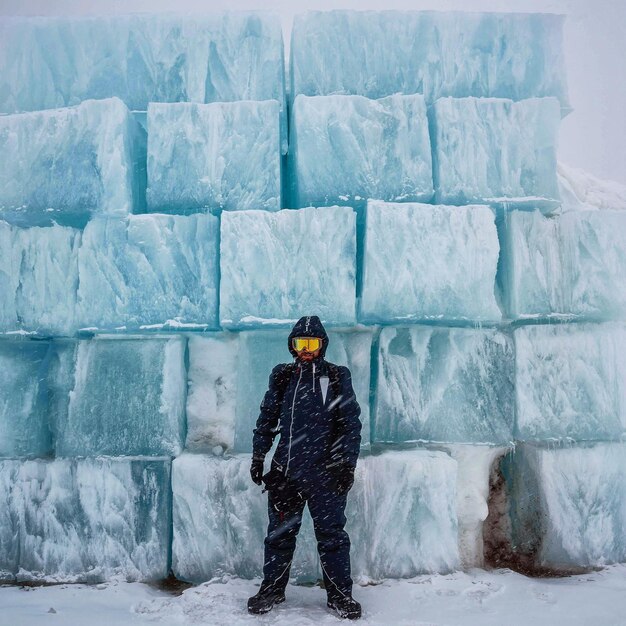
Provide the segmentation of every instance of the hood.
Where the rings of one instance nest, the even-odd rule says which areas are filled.
[[[297,358],[297,353],[292,346],[292,339],[295,337],[318,337],[322,339],[322,346],[320,350],[320,357],[324,358],[329,341],[328,336],[324,327],[318,316],[304,316],[299,319],[294,326],[288,337],[288,347],[291,354]]]

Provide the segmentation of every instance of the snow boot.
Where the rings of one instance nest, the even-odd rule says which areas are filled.
[[[247,605],[249,613],[257,614],[261,614],[269,612],[275,604],[281,603],[285,601],[285,595],[284,590],[278,590],[270,585],[262,584],[257,594],[249,598]]]
[[[343,597],[332,598],[328,598],[327,606],[332,609],[342,618],[353,620],[361,618],[361,605],[350,596],[341,596]]]

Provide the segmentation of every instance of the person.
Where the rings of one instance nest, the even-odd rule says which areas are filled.
[[[253,455],[250,471],[252,480],[259,486],[264,482],[267,488],[269,525],[264,543],[264,576],[259,592],[248,600],[248,611],[257,614],[270,611],[274,605],[283,602],[305,503],[312,517],[327,598],[327,605],[341,617],[355,620],[361,616],[361,606],[352,596],[352,583],[350,568],[350,539],[344,528],[346,518],[344,513],[348,492],[352,486],[361,440],[360,408],[353,390],[349,368],[325,361],[329,338],[318,316],[306,316],[299,319],[289,334],[287,347],[294,358],[294,363],[276,365],[270,374],[269,387],[263,398],[253,437]],[[265,456],[280,432],[280,437],[268,474],[263,474]]]

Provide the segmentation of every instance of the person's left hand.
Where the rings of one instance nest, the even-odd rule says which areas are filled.
[[[334,481],[336,491],[340,496],[345,494],[352,488],[354,481],[354,474],[355,468],[349,463],[345,461],[340,461],[332,465],[328,468]]]
[[[262,485],[262,481],[264,465],[264,456],[253,456],[250,471],[251,478],[254,483],[260,486]]]

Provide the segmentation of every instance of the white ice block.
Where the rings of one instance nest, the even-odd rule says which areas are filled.
[[[433,104],[434,146],[434,163],[437,201],[445,204],[484,203],[505,203],[507,207],[522,206],[551,208],[559,204],[556,155],[558,131],[561,117],[557,98],[533,98],[516,102],[506,99],[472,98],[442,98]]]
[[[145,111],[149,102],[226,102],[242,100],[278,100],[284,112],[284,68],[282,35],[280,21],[276,15],[251,12],[218,12],[203,15],[149,14],[104,17],[4,18],[0,21],[0,74],[3,78],[3,89],[0,95],[0,112],[9,113],[67,106],[92,98],[120,97],[131,110]],[[284,147],[286,151],[286,125],[284,121]]]
[[[216,333],[202,336],[191,336],[188,341],[189,366],[188,371],[188,388],[186,404],[187,432],[185,448],[190,451],[201,452],[232,450],[234,446],[237,396],[240,380],[238,376],[239,346],[239,333]]]
[[[510,317],[517,318],[572,315],[595,319],[620,318],[626,314],[626,211],[586,211],[570,211],[556,217],[545,217],[539,212],[512,211],[506,217],[506,237],[504,249],[505,286]]]
[[[616,439],[626,433],[626,330],[625,324],[607,323],[603,324],[533,325],[517,328],[514,332],[515,347],[517,438],[532,440],[554,439],[597,440]]]
[[[464,569],[476,567],[484,567],[484,550],[483,535],[484,523],[489,513],[490,477],[495,464],[499,463],[499,459],[507,452],[508,448],[479,445],[455,444],[448,444],[443,447],[458,463],[457,484],[457,510],[459,549],[461,564]]]
[[[557,449],[526,444],[517,447],[514,458],[511,494],[513,541],[519,552],[532,558],[537,566],[561,569],[576,567],[600,566],[626,560],[626,443],[603,443],[588,447],[571,447]]]
[[[387,577],[410,577],[419,573],[449,572],[459,565],[456,514],[456,462],[445,453],[411,450],[361,458],[358,462],[354,487],[348,497],[346,529],[351,538],[352,575],[356,579],[381,579]],[[172,471],[174,533],[173,538],[173,571],[180,579],[198,582],[223,574],[251,577],[260,575],[263,561],[263,540],[267,526],[267,501],[260,488],[251,482],[249,474],[249,454],[228,458],[200,455],[184,454],[174,460]],[[301,580],[318,578],[320,574],[316,561],[316,548],[309,515],[305,513],[291,574]]]
[[[237,400],[236,409],[235,448],[238,451],[252,452],[252,433],[259,415],[260,404],[267,389],[270,374],[275,364],[291,362],[293,358],[288,350],[288,330],[283,331],[255,331],[239,333],[240,341],[237,377]],[[360,420],[362,424],[361,437],[361,445],[365,446],[370,443],[369,395],[370,377],[370,358],[372,335],[370,330],[365,329],[357,331],[328,331],[329,343],[325,358],[334,364],[346,366],[351,370],[353,387],[361,410]]]
[[[292,203],[299,207],[338,204],[350,204],[369,198],[385,200],[428,201],[433,197],[432,160],[426,109],[423,96],[417,95],[396,95],[374,101],[361,96],[322,96],[314,97],[298,96],[294,101],[290,130],[290,173],[295,194]]]
[[[221,216],[220,263],[220,324],[227,328],[241,328],[265,325],[293,325],[303,314],[316,313],[325,324],[347,325],[355,322],[356,231],[356,213],[349,207],[315,208],[311,207],[299,210],[223,212]]]
[[[0,217],[21,225],[44,225],[54,221],[67,225],[83,226],[93,215],[109,215],[122,216],[143,208],[142,189],[145,173],[145,133],[121,100],[111,98],[104,100],[90,100],[73,107],[20,114],[0,116]]]
[[[147,114],[148,144],[147,173],[148,177],[147,202],[150,211],[188,212],[205,209],[243,210],[250,209],[277,210],[281,208],[281,198],[279,105],[274,99],[261,102],[244,102],[203,104],[187,103],[161,104],[150,103]]]
[[[461,207],[412,203],[387,203],[370,200],[367,206],[364,248],[363,286],[360,304],[360,320],[374,323],[413,319],[499,321],[501,314],[495,296],[495,283],[499,252],[498,238],[493,210],[486,206],[473,206]]]
[[[291,63],[291,98],[299,95],[358,94],[374,99],[397,93],[423,93],[429,103],[442,96],[506,97],[517,100],[534,96],[556,96],[568,110],[565,62],[562,46],[564,16],[534,13],[501,13],[410,11],[311,11],[297,16],[293,25],[290,51]]]
[[[126,220],[92,220],[85,229],[79,254],[78,328],[115,329],[122,326],[127,328],[192,327],[214,328],[217,324],[218,247],[219,219],[212,215],[173,216],[154,214],[131,216]]]
[[[13,522],[9,533],[4,525],[0,526],[0,565],[18,547],[18,568],[16,572],[17,581],[76,582],[95,582],[121,577],[131,581],[148,581],[167,577],[170,527],[170,460],[159,458],[125,460],[100,458],[79,460],[61,459],[50,461],[0,461],[0,503],[7,498],[7,488],[10,494],[8,514]],[[7,546],[3,540],[10,534],[12,542]],[[0,519],[7,514],[3,507]]]
[[[184,432],[186,381],[184,361],[185,341],[182,337],[162,338],[124,338],[96,337],[95,339],[80,341],[76,353],[76,361],[73,374],[73,388],[70,394],[67,415],[59,410],[56,439],[56,453],[60,456],[138,455],[155,456],[164,455],[175,456],[182,451]]]
[[[0,332],[26,331],[42,334],[68,335],[75,331],[76,291],[78,287],[78,250],[81,240],[81,232],[76,229],[58,226],[21,228],[0,220]]]
[[[384,327],[380,334],[379,341],[377,385],[372,441],[393,442],[420,440],[442,442],[506,444],[511,441],[514,416],[513,349],[509,336],[495,329],[447,328],[415,326],[411,327]]]
[[[46,380],[50,346],[49,342],[22,340],[1,340],[0,345],[0,457],[29,457],[46,456],[53,450],[48,415],[48,392]]]

